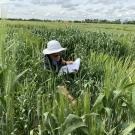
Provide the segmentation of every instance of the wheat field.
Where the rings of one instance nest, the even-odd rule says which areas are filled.
[[[1,21],[0,28],[0,135],[79,135],[135,135],[135,54],[135,39],[134,26],[130,25],[115,25],[87,24],[53,23],[46,23],[7,21]],[[66,59],[74,59],[80,56],[81,60],[81,67],[78,73],[73,78],[69,75],[60,77],[51,72],[43,69],[43,58],[42,51],[46,46],[47,42],[53,39],[59,40],[63,47],[68,47],[66,53],[62,56]],[[74,96],[77,101],[75,105],[71,105],[70,101],[62,94],[58,92],[58,86],[62,84],[66,84],[70,93]]]

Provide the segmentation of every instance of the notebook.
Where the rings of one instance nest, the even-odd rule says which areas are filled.
[[[67,64],[69,65],[62,66],[59,72],[59,75],[61,75],[69,73],[77,72],[79,70],[80,64],[80,58],[78,58],[71,64]]]

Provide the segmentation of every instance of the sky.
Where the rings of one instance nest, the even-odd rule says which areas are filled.
[[[28,19],[32,18],[39,19],[64,20],[75,20],[94,19],[103,19],[114,20],[118,19],[125,20],[135,20],[135,0],[0,0],[0,17],[17,18]]]

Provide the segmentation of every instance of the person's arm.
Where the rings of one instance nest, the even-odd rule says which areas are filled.
[[[72,64],[74,62],[72,61],[66,61],[62,59],[62,63],[63,65]]]
[[[73,64],[73,61],[66,61],[66,64]]]

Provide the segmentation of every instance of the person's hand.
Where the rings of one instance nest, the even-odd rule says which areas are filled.
[[[66,61],[62,59],[62,64],[73,64],[73,61]]]
[[[66,61],[66,64],[73,64],[74,61]]]

